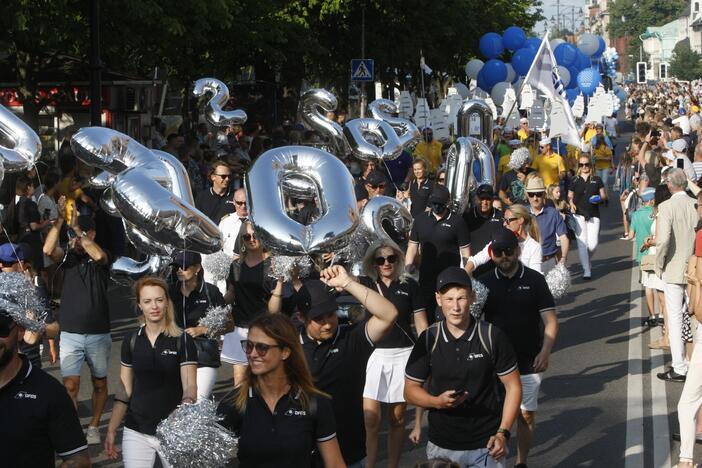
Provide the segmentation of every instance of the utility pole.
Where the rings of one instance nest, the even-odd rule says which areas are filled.
[[[366,9],[365,2],[362,8],[361,29],[361,58],[365,60],[365,15]],[[360,104],[361,102],[360,117],[365,118],[367,103],[367,98],[366,94],[365,81],[361,81],[361,97]]]
[[[561,22],[560,13],[560,0],[556,0],[557,6],[557,30],[560,35],[561,27],[560,20]]]
[[[100,56],[100,5],[99,0],[91,0],[90,21],[90,117],[92,126],[101,126],[101,68],[102,66]]]

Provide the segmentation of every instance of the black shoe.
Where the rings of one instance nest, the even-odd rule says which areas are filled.
[[[527,468],[527,465],[525,463],[521,463],[520,464],[516,464],[515,463],[514,468]]]
[[[642,323],[642,324],[652,328],[653,327],[655,327],[659,325],[658,320],[654,317],[650,317],[648,318],[643,320]]]
[[[661,316],[656,319],[659,325],[664,325],[664,318],[665,317]]]
[[[687,376],[676,373],[673,369],[669,369],[669,370],[663,373],[657,373],[657,377],[662,380],[672,382],[685,382]]]
[[[679,442],[681,439],[680,433],[676,433],[678,432],[672,434],[672,439]],[[696,434],[695,443],[697,444],[701,444],[702,446],[702,435],[698,434],[697,436]]]

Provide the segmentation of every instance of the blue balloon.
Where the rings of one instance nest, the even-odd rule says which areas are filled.
[[[501,55],[504,51],[504,47],[502,37],[498,33],[490,32],[485,34],[480,38],[479,47],[482,54],[489,59],[493,59]]]
[[[599,45],[598,50],[593,54],[592,58],[600,58],[604,52],[606,48],[606,43],[603,37],[599,36],[597,36],[598,41]]]
[[[507,69],[505,64],[500,60],[495,59],[491,59],[486,62],[481,70],[483,74],[485,82],[491,90],[495,84],[500,82],[505,81],[507,77]]]
[[[484,91],[488,92],[489,93],[491,89],[491,86],[490,86],[486,83],[485,78],[483,73],[484,69],[484,67],[483,67],[478,74],[477,79],[477,86]]]
[[[577,76],[580,70],[579,70],[574,66],[569,66],[571,67],[567,67],[570,73],[571,79],[567,87],[565,88],[570,89],[575,89],[578,87],[577,80]]]
[[[528,72],[531,65],[534,60],[536,52],[533,49],[526,47],[520,49],[515,52],[512,58],[512,65],[515,71],[518,75],[525,76]]]
[[[566,89],[566,95],[568,100],[572,104],[571,100],[572,101],[574,102],[574,101],[577,97],[579,94],[579,90],[576,88],[568,88],[570,89]],[[577,80],[571,80],[574,82]]]
[[[536,53],[541,45],[541,39],[532,37],[533,38],[530,38],[526,39],[524,46],[530,48],[534,50]]]
[[[504,47],[511,51],[515,51],[521,48],[524,44],[526,40],[526,34],[522,28],[516,26],[512,26],[507,28],[503,34],[503,41]]]
[[[593,94],[597,87],[600,83],[601,79],[599,72],[596,68],[587,68],[579,72],[577,79],[578,85],[582,93],[589,96]]]
[[[576,47],[571,44],[567,43],[562,43],[556,47],[554,51],[554,55],[558,64],[565,67],[570,67],[574,65],[578,57],[578,51]]]
[[[576,67],[579,71],[590,67],[591,65],[590,57],[578,50],[578,57],[576,65]]]

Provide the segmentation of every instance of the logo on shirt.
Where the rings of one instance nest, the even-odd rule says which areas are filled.
[[[177,355],[177,351],[172,350],[168,349],[164,349],[161,354],[162,355]]]
[[[440,225],[443,227],[449,227],[450,229],[451,225],[452,224],[446,223],[441,223]]]
[[[201,299],[196,301],[196,304],[206,304],[207,302],[207,300],[205,299]]]
[[[19,391],[14,397],[15,399],[20,400],[24,400],[28,399],[35,400],[37,399],[37,395],[23,391]]]
[[[339,349],[338,348],[334,348],[329,350],[329,354],[334,354],[339,352]]]
[[[469,353],[467,357],[467,360],[471,360],[471,361],[475,359],[480,359],[484,357],[484,354],[482,353]]]
[[[283,414],[286,416],[305,416],[307,415],[306,411],[302,410],[297,410],[289,409]]]
[[[521,285],[517,287],[517,290],[529,290],[531,289],[530,286],[526,285]]]
[[[397,295],[409,296],[409,293],[405,291],[404,291],[399,290],[394,293]]]

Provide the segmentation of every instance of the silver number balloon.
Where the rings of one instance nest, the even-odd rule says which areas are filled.
[[[421,139],[421,134],[416,125],[408,120],[391,115],[399,112],[397,105],[393,101],[386,99],[376,99],[367,106],[372,118],[383,121],[391,125],[396,132],[401,145],[406,149],[417,145]]]
[[[88,165],[102,169],[114,175],[130,167],[145,163],[153,159],[153,155],[149,149],[130,137],[113,129],[101,127],[87,127],[80,130],[71,137],[71,147],[75,155]],[[99,176],[101,181],[103,176]]]
[[[477,187],[472,168],[474,156],[473,148],[469,139],[465,137],[459,137],[456,141],[450,148],[447,155],[446,164],[446,186],[451,196],[451,210],[458,213],[462,213],[470,201],[470,192]]]
[[[480,176],[477,181],[477,185],[490,184],[495,190],[496,186],[496,175],[494,159],[492,153],[487,145],[479,139],[468,137],[468,139],[472,147],[474,160],[479,164],[480,170]]]
[[[457,127],[459,136],[477,138],[490,146],[492,145],[493,122],[492,109],[482,100],[472,99],[464,101],[457,115]]]
[[[407,208],[399,201],[394,198],[383,196],[377,196],[369,200],[363,208],[361,215],[361,225],[378,240],[385,242],[394,242],[390,235],[386,232],[383,223],[387,221],[391,222],[394,228],[406,238],[411,230],[413,218]]]
[[[229,111],[225,111],[221,108],[226,105],[229,99],[229,91],[227,86],[221,81],[215,78],[202,78],[195,81],[192,93],[195,97],[201,97],[211,93],[212,97],[207,103],[205,109],[205,117],[209,123],[217,127],[225,127],[231,125],[243,125],[247,120],[247,115],[244,111],[238,109]]]
[[[6,146],[0,145],[0,157],[3,164],[4,172],[17,172],[26,170],[33,166],[38,160],[41,154],[41,142],[37,134],[25,123],[11,111],[0,105],[0,136],[12,145]]]
[[[359,118],[347,122],[344,128],[344,134],[351,148],[353,155],[359,159],[366,160],[377,159],[388,160],[394,160],[401,154],[403,147],[393,127],[389,124],[381,120],[365,118]],[[367,140],[369,137],[380,142],[380,146]]]
[[[352,176],[342,162],[327,152],[314,148],[299,146],[289,146],[270,150],[259,156],[245,177],[245,183],[249,212],[256,234],[269,249],[276,254],[295,256],[305,254],[337,251],[347,244],[359,221]],[[284,202],[283,181],[288,177],[307,177],[314,183],[319,199],[321,215],[314,223],[304,225],[290,218],[285,211]]]
[[[336,110],[338,105],[337,98],[331,93],[324,89],[311,89],[302,94],[300,100],[301,118],[306,125],[317,131],[321,134],[329,138],[333,151],[337,156],[342,157],[349,153],[349,148],[344,136],[343,129],[341,125],[327,118],[325,114]]]

